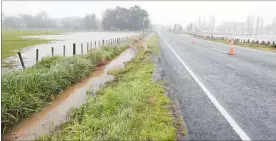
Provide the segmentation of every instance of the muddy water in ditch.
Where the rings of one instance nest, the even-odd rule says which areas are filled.
[[[113,80],[113,76],[107,74],[108,71],[115,68],[124,68],[124,62],[130,61],[136,54],[136,48],[130,48],[125,51],[118,57],[106,65],[98,68],[95,72],[93,72],[91,76],[79,83],[74,85],[62,93],[49,105],[45,107],[42,111],[35,115],[23,121],[15,127],[11,134],[4,138],[7,140],[33,140],[43,134],[47,134],[52,129],[56,126],[67,121],[69,112],[71,108],[78,107],[85,103],[88,96],[92,96],[92,94],[87,94],[87,90],[91,90],[93,94],[103,85],[107,82]]]

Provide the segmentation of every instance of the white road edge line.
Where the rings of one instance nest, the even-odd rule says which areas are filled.
[[[215,50],[228,54],[228,52],[214,48],[211,49]]]
[[[171,50],[177,58],[182,64],[191,75],[198,84],[208,97],[215,106],[228,122],[240,137],[243,140],[252,140],[249,137],[241,128],[234,120],[229,114],[216,99],[206,87],[198,78],[195,74],[186,64],[177,54],[167,42],[163,39],[167,45]]]

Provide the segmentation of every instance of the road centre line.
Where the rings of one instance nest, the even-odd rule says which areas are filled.
[[[228,52],[214,48],[211,49],[222,52],[228,54]]]
[[[219,111],[224,117],[227,121],[232,127],[235,131],[240,137],[243,140],[252,140],[249,137],[241,128],[229,114],[216,99],[213,95],[206,87],[198,78],[195,74],[186,64],[177,54],[171,46],[163,39],[163,40],[174,54],[181,63],[194,79],[198,84],[211,101]]]

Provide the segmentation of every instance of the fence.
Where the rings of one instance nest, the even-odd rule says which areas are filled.
[[[120,38],[114,38],[106,40],[99,41],[97,45],[97,41],[91,42],[87,42],[87,47],[86,45],[87,54],[92,48],[93,50],[93,42],[94,44],[94,48],[100,47],[106,45],[113,45],[121,43],[123,41],[127,40],[127,37],[124,37]],[[18,52],[18,54],[20,61],[21,64],[23,69],[25,69],[25,66],[24,61],[22,57],[21,52]],[[76,45],[74,42],[72,46],[73,54],[71,55],[76,55]],[[39,60],[39,49],[36,49],[36,64]],[[81,50],[81,54],[84,54],[84,48],[83,43],[81,43],[80,50]],[[55,55],[54,48],[53,46],[51,49],[51,53],[52,57]],[[65,56],[66,47],[67,46],[63,45],[63,56]]]
[[[260,40],[256,40],[245,38],[235,38],[219,37],[212,37],[212,39],[226,40],[230,40],[236,42],[250,43],[264,45],[270,46],[271,44],[273,47],[276,46],[276,42],[274,41],[268,41]],[[197,35],[192,35],[199,38],[207,39],[211,39],[211,36]]]

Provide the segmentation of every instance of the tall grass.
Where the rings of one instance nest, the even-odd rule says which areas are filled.
[[[73,84],[87,77],[91,72],[95,70],[96,64],[100,61],[106,61],[110,60],[121,53],[121,52],[128,47],[124,44],[118,47],[107,46],[95,49],[91,51],[85,55],[79,55],[68,57],[62,57],[58,56],[44,59],[34,66],[23,70],[16,70],[2,74],[2,94],[1,105],[2,103],[1,112],[2,119],[1,123],[2,127],[1,126],[2,131],[1,134],[4,134],[10,130],[14,126],[22,120],[30,116],[38,111],[47,104],[51,102],[54,97]]]
[[[156,48],[156,36],[147,44],[150,49],[146,52],[140,52],[136,58],[126,65],[126,69],[110,71],[109,73],[115,75],[115,81],[110,83],[107,87],[101,89],[96,95],[89,98],[86,104],[77,109],[73,110],[70,121],[61,126],[50,135],[45,135],[40,137],[39,140],[174,140],[176,136],[176,130],[173,126],[173,119],[169,112],[170,101],[165,97],[163,88],[161,87],[159,83],[152,81],[153,64],[151,63],[150,58],[153,50],[151,48]]]

